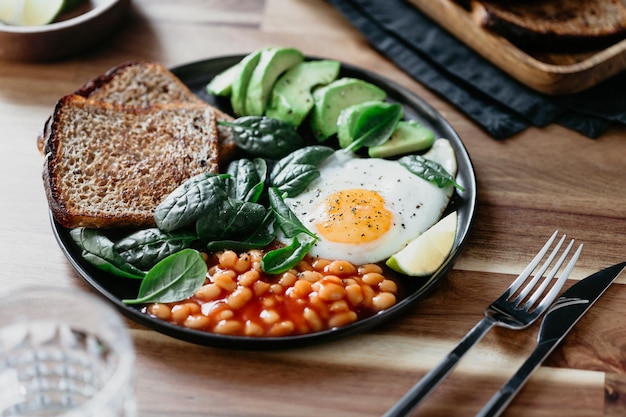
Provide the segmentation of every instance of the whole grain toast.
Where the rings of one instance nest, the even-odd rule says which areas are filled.
[[[499,34],[518,46],[530,50],[564,52],[581,52],[585,50],[601,48],[626,38],[626,8],[621,0],[587,0],[583,1],[567,0],[471,0],[472,15],[475,21],[483,27]]]
[[[44,185],[52,215],[62,225],[67,228],[80,227],[104,228],[121,227],[149,227],[155,224],[153,214],[156,207],[165,197],[188,178],[207,171],[218,172],[218,143],[215,111],[201,103],[182,103],[156,104],[149,107],[124,106],[85,98],[79,95],[68,95],[59,100],[52,115],[44,147],[45,160],[43,173]]]
[[[211,106],[199,98],[168,69],[159,63],[144,61],[128,61],[112,68],[102,75],[87,83],[74,93],[92,99],[129,106],[146,107],[155,104],[178,102],[202,103]],[[224,165],[231,160],[236,147],[230,127],[218,126],[220,162]],[[217,120],[233,121],[233,117],[214,107],[210,106],[216,113]]]
[[[233,117],[200,99],[168,69],[159,63],[144,61],[130,61],[118,65],[114,67],[80,87],[74,94],[91,99],[118,105],[138,107],[149,107],[156,104],[163,104],[180,102],[202,104],[212,109],[216,114],[216,120],[232,121]],[[230,127],[218,126],[218,157],[221,165],[226,166],[234,157],[237,149]],[[51,119],[47,120],[43,130],[43,133],[38,140],[38,148],[42,150],[44,138],[47,136]]]

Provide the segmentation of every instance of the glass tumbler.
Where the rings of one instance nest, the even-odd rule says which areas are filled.
[[[119,314],[101,299],[87,293],[75,290],[46,287],[23,287],[4,292],[0,296],[0,417],[20,416],[95,417],[136,417],[136,410],[133,390],[134,378],[134,350],[130,336]]]

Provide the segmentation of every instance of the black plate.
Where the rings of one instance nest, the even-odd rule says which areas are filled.
[[[170,336],[197,344],[240,349],[265,349],[294,347],[327,341],[366,330],[379,325],[402,312],[428,293],[453,265],[465,243],[474,218],[476,198],[476,180],[471,160],[460,138],[447,121],[433,108],[414,94],[398,85],[373,73],[347,65],[342,65],[340,75],[358,78],[379,86],[388,93],[388,100],[402,104],[404,108],[405,118],[419,121],[434,131],[436,136],[449,139],[456,153],[458,168],[457,181],[466,188],[464,192],[455,192],[446,212],[458,210],[458,230],[453,250],[445,262],[434,275],[426,278],[408,278],[402,282],[403,295],[393,307],[344,327],[303,335],[284,337],[255,337],[227,336],[189,329],[153,318],[140,311],[139,307],[125,305],[120,299],[135,298],[139,285],[138,281],[115,277],[94,268],[82,259],[80,249],[73,243],[68,230],[52,219],[53,230],[61,248],[71,264],[85,281],[117,307],[121,313],[138,323]],[[205,89],[206,84],[218,73],[240,61],[242,55],[205,60],[178,67],[172,70],[191,90],[203,99],[227,112],[232,112],[226,99],[210,96]]]

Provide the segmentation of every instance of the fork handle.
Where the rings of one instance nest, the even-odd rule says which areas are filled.
[[[474,328],[470,330],[454,349],[448,353],[444,359],[434,368],[430,371],[403,396],[383,417],[395,417],[408,416],[417,406],[426,397],[437,387],[442,380],[446,378],[469,349],[481,340],[486,333],[495,325],[495,320],[489,317],[485,316]]]

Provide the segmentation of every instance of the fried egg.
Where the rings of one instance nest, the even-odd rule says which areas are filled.
[[[311,256],[335,260],[346,260],[358,265],[383,261],[403,248],[439,220],[453,192],[453,187],[441,188],[413,174],[396,161],[373,158],[361,158],[343,151],[336,151],[319,168],[321,175],[300,194],[284,200],[304,226],[317,235],[318,240],[309,253]],[[450,160],[436,161],[444,166],[451,166]]]

